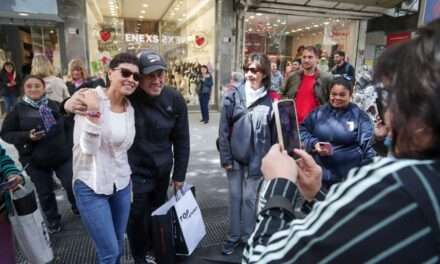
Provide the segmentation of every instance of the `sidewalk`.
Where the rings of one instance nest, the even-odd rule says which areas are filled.
[[[228,224],[228,195],[227,180],[224,171],[220,167],[218,153],[215,146],[215,141],[218,134],[218,127],[219,113],[211,113],[211,121],[206,125],[200,122],[200,113],[190,113],[191,156],[187,176],[187,181],[196,186],[196,194],[206,225],[207,234],[191,257],[183,259],[181,263],[239,263],[241,259],[239,252],[231,256],[221,256],[221,244],[226,236]],[[79,263],[89,264],[96,263],[94,245],[83,227],[79,217],[72,214],[63,191],[57,191],[57,198],[62,219],[63,231],[51,236],[56,258],[56,263],[74,264]],[[126,239],[122,263],[127,264],[134,263],[129,254],[128,243]],[[18,155],[13,147],[1,141],[1,144],[7,148],[8,153],[16,159]],[[23,264],[28,263],[18,253],[17,263]]]

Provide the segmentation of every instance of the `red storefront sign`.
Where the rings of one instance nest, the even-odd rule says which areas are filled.
[[[401,32],[399,33],[391,33],[387,35],[387,46],[390,46],[397,43],[409,40],[411,39],[411,32]]]

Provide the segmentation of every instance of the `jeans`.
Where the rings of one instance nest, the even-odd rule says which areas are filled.
[[[203,93],[199,94],[199,102],[203,121],[209,121],[209,106],[210,94],[208,93]]]
[[[240,238],[244,240],[248,239],[253,232],[256,222],[256,210],[257,190],[258,186],[262,179],[261,177],[246,177],[246,172],[247,168],[243,166],[236,166],[236,168],[227,172],[229,189],[230,203],[229,209],[230,223],[228,235],[228,240],[232,242],[237,242]],[[241,228],[241,223],[243,224],[243,228]]]
[[[3,95],[5,106],[5,112],[7,113],[11,112],[16,102],[17,98],[15,95],[5,95],[4,97]]]
[[[151,215],[152,212],[166,202],[167,198],[167,191],[169,183],[169,169],[167,168],[159,176],[155,181],[155,185],[151,192],[141,192],[133,194],[133,200],[127,232],[130,244],[131,253],[136,262],[144,259],[148,251],[152,251],[153,247],[152,242]],[[134,184],[140,184],[139,182]]]
[[[45,168],[34,166],[31,162],[26,170],[32,181],[35,185],[42,210],[48,222],[49,226],[54,225],[59,223],[61,217],[58,211],[57,203],[54,191],[53,171],[60,180],[65,191],[73,210],[76,208],[75,198],[72,191],[72,159],[69,160],[54,168]]]
[[[74,183],[74,190],[75,196],[82,221],[95,243],[99,264],[111,264],[120,263],[120,259],[123,253],[124,236],[127,225],[130,208],[131,183],[123,189],[118,191],[115,190],[113,194],[109,195],[97,194],[82,181],[76,180]]]

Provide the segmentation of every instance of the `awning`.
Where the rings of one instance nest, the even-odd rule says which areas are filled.
[[[353,19],[367,19],[382,16],[385,11],[396,6],[403,1],[401,0],[338,0],[336,1],[328,0],[259,0],[247,0],[248,12],[253,12],[272,13],[284,15],[292,15],[318,17],[335,17]],[[242,0],[241,3],[246,4],[246,0]]]

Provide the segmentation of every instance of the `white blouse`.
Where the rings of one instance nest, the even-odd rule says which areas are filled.
[[[93,123],[84,116],[75,115],[73,158],[73,182],[80,180],[93,190],[96,194],[112,195],[115,189],[120,190],[126,187],[130,181],[131,170],[129,165],[127,152],[133,142],[135,134],[134,115],[134,110],[129,101],[127,100],[128,107],[126,112],[120,114],[111,112],[110,106],[110,102],[104,91],[104,88],[98,87],[96,89],[100,102],[100,109],[101,115],[98,124]]]

